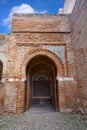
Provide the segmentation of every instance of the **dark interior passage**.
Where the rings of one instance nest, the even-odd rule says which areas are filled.
[[[52,60],[49,58],[45,56],[40,55],[42,56],[37,56],[32,59],[31,60],[28,64],[26,71],[27,81],[26,80],[27,92],[27,96],[24,97],[26,98],[25,101],[26,102],[25,106],[27,106],[27,109],[32,106],[52,106],[54,109],[56,106],[56,101],[58,101],[54,98],[56,98],[56,92],[55,88],[56,82],[56,67]]]

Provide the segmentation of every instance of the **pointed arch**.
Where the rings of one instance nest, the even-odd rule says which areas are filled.
[[[60,76],[64,76],[64,64],[63,64],[61,59],[54,53],[53,52],[46,49],[40,48],[36,48],[38,49],[33,49],[26,54],[23,59],[20,69],[20,74],[23,78],[26,77],[26,67],[28,63],[33,57],[41,55],[46,56],[52,60],[56,66],[57,70],[57,75]]]

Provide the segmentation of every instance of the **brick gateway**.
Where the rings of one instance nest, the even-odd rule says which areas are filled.
[[[78,34],[83,38],[81,31],[82,29],[84,33],[83,27],[79,32],[78,28],[76,33],[73,23],[76,17],[74,18],[77,14],[73,11],[72,15],[46,15],[18,14],[14,14],[12,20],[12,33],[9,35],[0,34],[0,39],[0,112],[15,113],[21,113],[25,111],[29,110],[32,105],[51,105],[56,111],[65,112],[78,111],[78,109],[82,107],[81,104],[86,107],[86,102],[87,98],[86,91],[86,70],[84,57],[86,56],[86,47],[83,47],[85,49],[79,49],[81,41],[76,40],[79,36],[75,35]],[[77,1],[75,8],[75,11],[79,4]],[[85,2],[84,0],[82,4],[86,5]],[[82,10],[86,7],[83,5]],[[75,26],[77,29],[77,24]],[[83,63],[83,67],[81,66]],[[84,13],[84,11],[81,12]],[[82,58],[82,63],[81,61]],[[82,47],[82,43],[81,46]]]

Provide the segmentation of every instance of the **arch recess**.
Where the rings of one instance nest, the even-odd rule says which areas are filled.
[[[61,58],[60,58],[54,53],[53,52],[46,49],[40,48],[36,48],[38,49],[33,49],[28,52],[24,57],[21,65],[20,72],[21,77],[24,78],[26,77],[26,69],[27,65],[30,61],[31,59],[37,56],[38,56],[42,55],[47,57],[51,59],[54,63],[56,65],[57,71],[57,76],[62,77],[60,76],[64,76],[64,66],[62,62]]]

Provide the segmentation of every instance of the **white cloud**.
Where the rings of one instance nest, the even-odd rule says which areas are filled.
[[[36,14],[34,13],[39,14],[45,14],[48,12],[46,10],[38,11],[31,7],[30,5],[26,4],[22,4],[19,6],[14,6],[11,10],[7,18],[5,20],[4,18],[2,22],[3,26],[7,26],[8,30],[9,29],[11,28],[11,24],[12,18],[13,13],[25,13]]]

